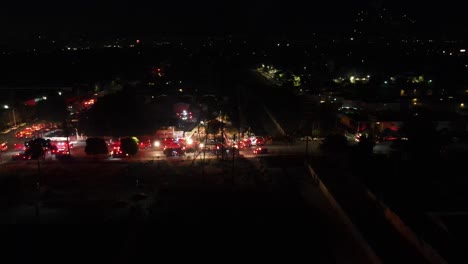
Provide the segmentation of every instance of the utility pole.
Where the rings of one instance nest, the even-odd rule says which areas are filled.
[[[234,176],[235,160],[235,151],[236,147],[235,149],[236,141],[236,134],[233,135],[232,150],[232,180],[231,178],[233,185],[234,183]]]
[[[222,116],[222,112],[220,111],[221,128],[221,141],[222,145],[221,150],[221,159],[224,160],[224,150],[225,152],[224,143],[224,121]]]
[[[203,148],[203,154],[202,169],[202,179],[204,179],[204,174],[205,158],[206,149],[207,137],[208,133],[206,131],[206,125],[205,127],[205,140]]]
[[[70,133],[67,121],[65,119],[62,125],[63,127],[63,132],[64,132],[67,138],[67,151],[69,156],[71,156],[70,148],[70,144],[69,139]]]
[[[16,127],[17,126],[16,121],[15,112],[13,108],[12,110],[13,119],[14,127]]]

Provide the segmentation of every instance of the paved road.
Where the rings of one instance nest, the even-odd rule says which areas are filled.
[[[189,160],[163,159],[147,162],[135,159],[114,160],[75,159],[64,161],[49,159],[41,163],[42,195],[38,196],[33,184],[38,180],[36,161],[12,162],[2,165],[0,223],[16,224],[1,236],[10,241],[7,251],[15,255],[16,259],[23,262],[41,259],[60,259],[60,253],[46,256],[38,253],[50,250],[85,258],[94,257],[120,262],[137,261],[162,256],[169,245],[183,251],[205,244],[204,253],[219,245],[229,254],[238,256],[250,249],[254,255],[272,254],[305,257],[316,263],[366,263],[357,246],[344,227],[337,222],[337,217],[316,191],[313,204],[304,200],[291,177],[303,174],[303,169],[296,164],[284,165],[284,170],[271,173],[272,178],[265,178],[252,163],[258,158],[242,158],[237,160],[233,172],[230,165],[212,158],[203,170],[200,165]],[[101,229],[64,228],[62,223],[111,224]],[[36,217],[35,202],[40,197],[39,216]],[[236,241],[240,244],[227,248],[222,246]],[[36,222],[53,224],[34,228]],[[146,151],[149,156],[156,152]],[[32,252],[27,255],[20,252]]]
[[[382,260],[386,263],[410,262],[415,263],[426,263],[416,249],[410,246],[390,225],[385,219],[380,208],[367,198],[366,189],[358,182],[354,180],[348,171],[339,163],[328,161],[317,155],[309,160],[337,200],[360,230]],[[250,123],[256,124],[272,135],[275,131],[275,122],[279,123],[286,130],[293,131],[290,129],[301,125],[293,122],[303,116],[302,99],[295,97],[291,97],[291,93],[277,88],[272,85],[268,86],[263,77],[255,74],[242,78],[242,91],[248,91],[249,97],[264,98],[255,101],[246,99],[244,110]],[[271,154],[260,157],[262,165],[273,179],[275,172],[284,170],[285,166],[302,165],[305,149],[304,144],[294,144],[294,146],[271,146]],[[272,111],[275,121],[268,119],[261,108],[259,102],[263,101]],[[317,143],[312,141],[311,149],[312,154],[317,154]]]

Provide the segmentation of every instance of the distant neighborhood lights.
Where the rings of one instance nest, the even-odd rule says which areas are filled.
[[[461,49],[460,51],[461,53],[465,53],[466,51],[466,49]]]
[[[464,108],[465,104],[464,106],[464,103],[461,103],[460,106],[460,108]]]
[[[43,100],[47,100],[47,97],[45,96],[42,97]]]

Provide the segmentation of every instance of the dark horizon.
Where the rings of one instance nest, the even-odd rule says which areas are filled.
[[[43,34],[47,35],[68,37],[85,36],[97,37],[151,35],[156,34],[181,35],[214,34],[266,34],[293,34],[302,35],[314,32],[343,32],[350,28],[354,17],[359,10],[380,10],[375,13],[388,12],[392,19],[406,14],[417,22],[417,31],[425,31],[433,33],[454,33],[461,36],[465,33],[463,9],[446,1],[443,6],[425,2],[421,3],[397,1],[360,1],[354,4],[347,1],[335,1],[311,5],[296,1],[243,1],[232,4],[226,3],[217,3],[213,1],[175,3],[169,2],[119,1],[107,2],[82,1],[74,3],[67,3],[56,1],[43,2],[25,1],[20,3],[14,2],[6,3],[0,12],[0,29],[3,33],[0,37],[3,41],[28,39],[32,36]]]

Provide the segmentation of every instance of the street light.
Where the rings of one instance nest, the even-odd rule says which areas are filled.
[[[16,118],[14,109],[11,109],[12,112],[13,122],[14,127],[16,127]],[[10,109],[9,105],[4,105],[4,109]]]

